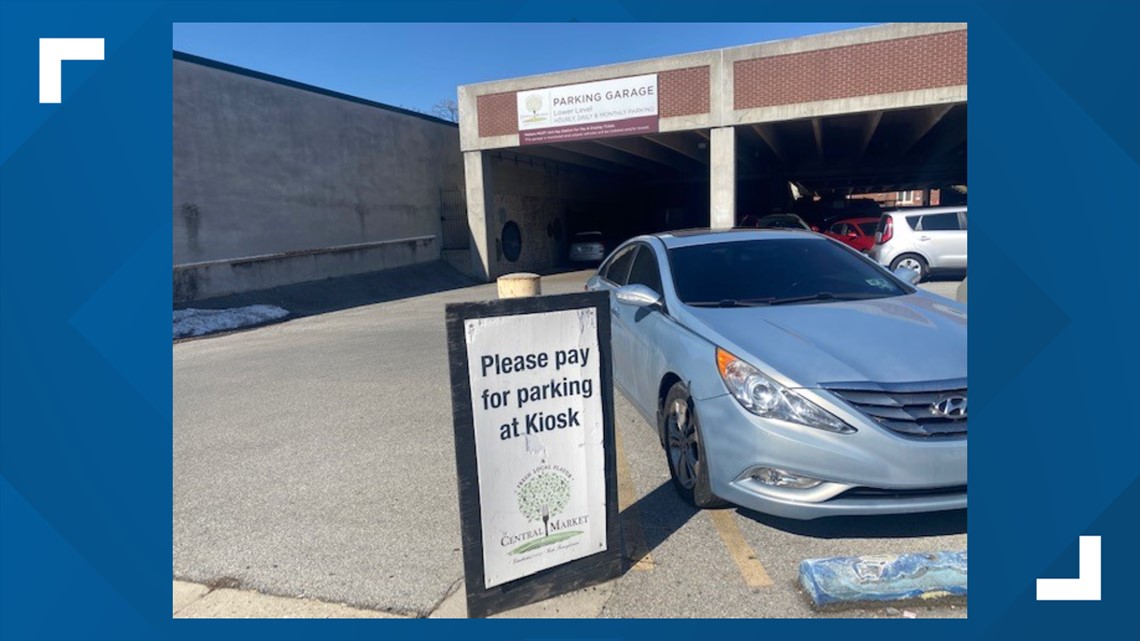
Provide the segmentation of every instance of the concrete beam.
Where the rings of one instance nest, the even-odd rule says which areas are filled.
[[[771,150],[782,163],[787,164],[788,158],[785,150],[770,125],[753,124],[752,129]]]
[[[811,119],[811,123],[816,150],[818,158],[822,161],[824,156],[823,151],[823,139],[821,119],[817,117]]]
[[[870,142],[878,128],[884,112],[880,111],[871,112],[865,122],[855,157],[855,159],[862,159]]]
[[[495,152],[491,153],[500,153],[505,159],[515,155],[521,157],[530,156],[536,158],[583,167],[611,174],[616,173],[643,172],[627,165],[600,159],[581,153],[549,145],[533,146]]]
[[[667,166],[679,171],[690,171],[699,166],[691,158],[678,156],[674,153],[650,142],[646,139],[640,138],[614,138],[600,139],[593,142],[596,144],[639,157],[659,164]]]
[[[679,165],[664,160],[650,159],[612,145],[601,144],[604,141],[591,141],[589,142],[575,142],[559,143],[551,146],[573,153],[591,157],[603,161],[625,166],[635,170],[656,173],[663,169],[676,170],[682,169]]]
[[[735,206],[736,178],[736,140],[734,127],[723,127],[711,130],[710,195],[710,227],[714,229],[728,229],[735,226],[736,216]]]
[[[704,165],[709,165],[709,152],[705,149],[701,149],[698,141],[691,137],[682,134],[665,136],[659,135],[647,135],[644,139],[683,155]]]
[[[909,123],[908,129],[902,138],[898,138],[898,143],[893,150],[894,155],[903,156],[908,152],[933,129],[954,106],[949,104],[932,107],[915,116]]]

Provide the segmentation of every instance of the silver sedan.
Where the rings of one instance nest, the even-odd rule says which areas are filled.
[[[966,306],[914,288],[917,274],[903,270],[895,275],[852,249],[818,234],[788,230],[667,233],[631,239],[614,251],[588,282],[587,289],[611,292],[614,378],[619,389],[658,431],[675,487],[686,500],[699,507],[714,507],[728,502],[770,514],[802,520],[835,515],[894,514],[966,508],[967,460]]]

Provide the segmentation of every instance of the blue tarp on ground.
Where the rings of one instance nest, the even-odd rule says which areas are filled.
[[[907,554],[892,556],[836,557],[803,560],[800,565],[800,582],[816,607],[847,603],[898,601],[935,598],[948,596],[963,597],[967,596],[967,551]]]

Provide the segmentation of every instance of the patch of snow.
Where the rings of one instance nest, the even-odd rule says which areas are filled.
[[[288,310],[272,305],[254,305],[243,307],[216,310],[214,309],[194,309],[174,310],[173,315],[173,338],[182,338],[235,329],[279,319],[289,315]]]

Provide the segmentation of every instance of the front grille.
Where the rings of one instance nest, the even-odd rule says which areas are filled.
[[[968,491],[966,485],[938,488],[910,489],[888,489],[864,487],[854,487],[840,494],[835,498],[890,498],[899,499],[964,494]]]
[[[965,385],[942,387],[931,385],[881,386],[877,389],[850,389],[838,386],[826,386],[827,389],[881,425],[899,434],[915,437],[961,437],[967,434],[967,418],[949,418],[936,414],[931,407],[949,397],[967,397]]]

